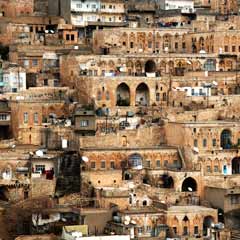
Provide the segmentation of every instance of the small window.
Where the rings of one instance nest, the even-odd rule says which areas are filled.
[[[48,79],[44,79],[44,86],[48,86]]]
[[[214,168],[214,172],[219,172],[219,168],[218,165],[215,165]]]
[[[103,159],[103,161],[101,161],[101,169],[105,169],[106,167],[106,163]]]
[[[36,113],[38,112],[34,113],[34,123],[37,124],[38,124],[38,113]]]
[[[146,162],[146,168],[150,168],[151,166],[151,162],[152,161],[148,160]]]
[[[212,146],[215,147],[216,147],[216,139],[212,139]]]
[[[90,169],[95,169],[96,167],[96,163],[95,162],[91,162],[90,166],[92,168]]]
[[[168,165],[168,160],[164,160],[164,167],[167,167]]]
[[[24,114],[24,122],[25,124],[28,123],[28,113],[26,111]]]
[[[198,226],[194,226],[194,233],[195,235],[199,234],[199,230]]]
[[[160,101],[160,93],[156,93],[156,101]]]
[[[38,59],[33,59],[32,62],[32,66],[38,66]]]
[[[194,139],[194,147],[198,147],[198,140],[196,139]]]
[[[236,52],[236,46],[232,46],[232,52]]]
[[[203,139],[203,147],[207,147],[207,139]]]
[[[75,39],[75,38],[74,34],[71,34],[71,41],[74,41]]]
[[[66,34],[66,40],[69,41],[70,39],[70,35],[68,34]]]
[[[126,42],[124,40],[123,45],[124,46],[126,46]]]
[[[184,226],[183,231],[183,235],[186,235],[184,236],[188,235],[188,227],[186,226]]]
[[[207,168],[207,172],[210,173],[211,171],[211,166],[208,165]]]
[[[81,120],[80,123],[80,127],[88,127],[89,125],[89,120]]]
[[[134,43],[132,42],[130,42],[130,48],[134,48]]]
[[[174,234],[177,234],[177,227],[173,227],[173,230]]]
[[[228,52],[228,46],[225,46],[224,49],[225,52]]]
[[[111,169],[115,169],[115,162],[113,161],[110,162],[110,167]]]
[[[161,165],[161,164],[160,160],[157,160],[156,162],[156,166],[158,169]]]

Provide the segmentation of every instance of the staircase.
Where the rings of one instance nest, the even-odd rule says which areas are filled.
[[[240,230],[232,230],[231,233],[231,240],[240,240]]]

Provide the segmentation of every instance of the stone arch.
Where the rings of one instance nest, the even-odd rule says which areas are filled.
[[[236,157],[232,159],[232,174],[240,174],[240,157]]]
[[[130,90],[129,86],[125,83],[120,83],[122,84],[119,84],[116,90],[116,96],[117,94],[116,98],[117,100],[116,102],[116,106],[130,106]]]
[[[231,139],[232,135],[230,130],[228,129],[224,129],[221,133],[220,142],[222,143],[220,144],[223,149],[227,149],[231,148]]]
[[[152,60],[148,60],[145,64],[145,72],[148,73],[152,73],[156,72],[156,63]]]
[[[136,90],[136,94],[135,103],[136,106],[148,106],[149,104],[149,102],[150,98],[149,100],[150,94],[149,88],[145,83],[141,83],[137,86]]]
[[[197,190],[197,183],[195,179],[191,177],[189,177],[185,179],[182,184],[182,192],[196,192]]]

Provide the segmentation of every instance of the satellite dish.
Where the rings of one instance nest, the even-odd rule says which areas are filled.
[[[219,84],[215,81],[213,81],[212,84],[216,86]]]
[[[192,192],[194,190],[190,187],[188,187],[188,191]]]
[[[89,161],[88,157],[84,156],[82,156],[82,161],[87,162]]]

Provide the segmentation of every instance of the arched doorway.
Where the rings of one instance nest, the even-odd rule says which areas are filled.
[[[231,147],[231,131],[226,129],[222,131],[221,136],[221,147],[224,149],[230,149]]]
[[[205,218],[204,216],[203,225],[203,235],[205,236],[209,235],[208,232],[209,234],[209,230],[211,227],[212,223],[214,223],[214,218],[211,216],[206,216]]]
[[[136,94],[135,105],[138,106],[148,106],[149,104],[149,90],[148,86],[144,83],[140,83],[136,89]]]
[[[130,90],[127,84],[123,83],[119,84],[121,85],[118,85],[116,93],[117,95],[117,100],[116,105],[119,106],[130,106]]]
[[[152,73],[156,72],[156,63],[152,60],[148,60],[145,65],[145,72],[148,73]]]
[[[196,180],[190,177],[189,177],[185,179],[182,184],[182,192],[196,192],[197,190],[197,184]]]
[[[232,159],[232,174],[240,174],[240,157],[236,157]]]
[[[163,183],[163,188],[170,188],[168,189],[173,188],[174,188],[174,181],[172,177],[167,174],[163,174],[165,175],[162,175],[161,179]]]

